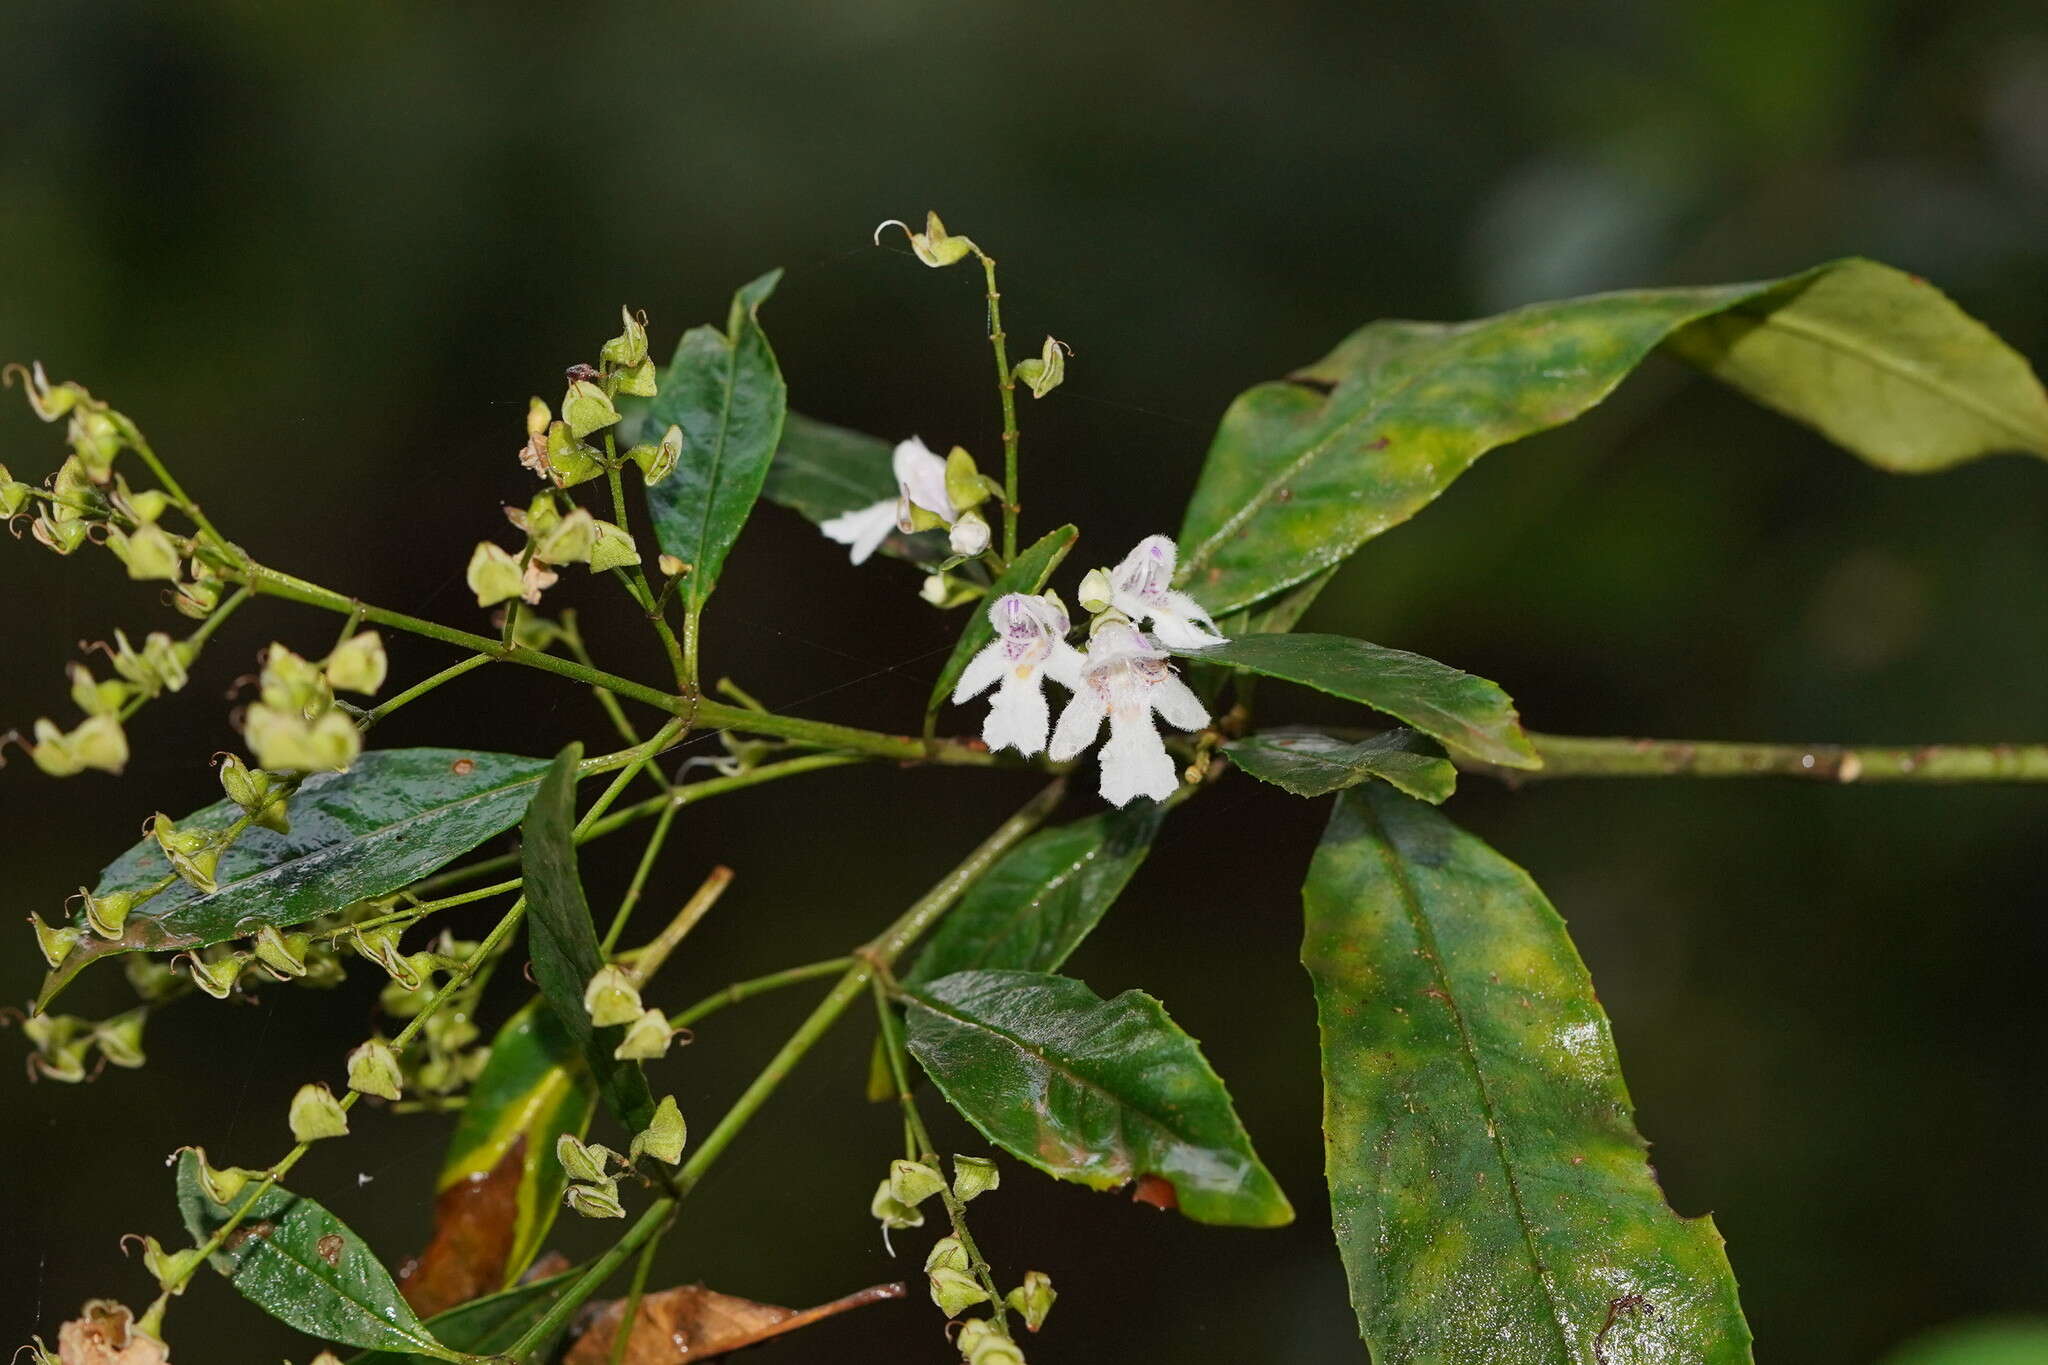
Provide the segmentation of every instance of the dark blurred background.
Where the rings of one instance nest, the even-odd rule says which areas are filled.
[[[134,414],[220,523],[264,559],[378,602],[476,627],[462,565],[532,482],[513,462],[524,404],[612,332],[621,301],[650,311],[661,352],[768,265],[790,272],[764,316],[800,411],[884,434],[997,450],[978,281],[867,243],[874,222],[936,209],[1000,257],[1011,333],[1073,344],[1069,385],[1024,413],[1029,527],[1078,520],[1085,566],[1177,521],[1213,424],[1231,397],[1378,316],[1460,318],[1563,292],[1774,275],[1853,251],[1927,275],[2037,361],[2048,355],[2048,21],[2037,0],[1025,5],[872,1],[805,5],[6,5],[0,47],[0,357],[43,360]],[[2045,1308],[2042,790],[1567,783],[1509,793],[1470,779],[1453,813],[1533,871],[1568,917],[1602,992],[1668,1195],[1724,1230],[1764,1360],[1864,1363],[1937,1323]],[[2005,457],[1925,480],[1889,476],[1661,361],[1585,421],[1487,458],[1429,513],[1357,554],[1306,624],[1423,651],[1503,682],[1534,727],[1571,732],[1869,742],[2048,738],[2048,469]],[[1202,1040],[1302,1217],[1277,1234],[1214,1230],[1008,1168],[975,1227],[1000,1267],[1050,1270],[1063,1296],[1033,1362],[1361,1359],[1322,1205],[1313,1006],[1298,960],[1297,881],[1325,811],[1241,780],[1176,816],[1134,889],[1071,966],[1103,993],[1143,985]],[[0,1349],[52,1328],[88,1295],[148,1296],[120,1233],[176,1231],[165,1151],[200,1141],[221,1161],[261,1165],[285,1147],[284,1102],[367,1030],[376,983],[363,974],[332,994],[272,989],[253,1007],[183,1002],[153,1027],[150,1067],[75,1089],[0,1079]],[[1023,776],[843,772],[691,808],[654,887],[671,905],[719,860],[740,878],[658,995],[663,1004],[863,938],[1028,793]],[[692,1202],[654,1277],[803,1305],[918,1268],[885,1256],[865,1206],[897,1124],[860,1100],[868,1039],[849,1026],[814,1056]],[[759,511],[707,620],[707,666],[807,715],[908,727],[957,624],[916,601],[914,574],[879,560],[861,572],[791,513]],[[19,762],[0,774],[8,914],[51,914],[149,815],[213,799],[209,753],[234,744],[222,692],[272,637],[317,653],[335,623],[271,603],[237,617],[187,690],[139,717],[129,776],[50,783]],[[69,715],[62,666],[79,640],[182,625],[102,553],[60,561],[25,542],[6,551],[0,723]],[[394,1261],[420,1243],[445,1120],[364,1114],[352,1139],[319,1148],[292,1183],[330,1201]],[[402,714],[378,738],[542,752],[605,732],[588,697],[536,674],[490,671]],[[701,1132],[809,1003],[788,997],[728,1012],[661,1070]],[[306,1359],[314,1349],[205,1278],[168,1319],[179,1360]],[[931,1308],[882,1306],[759,1351],[761,1361],[949,1359]],[[572,577],[610,663],[658,677],[626,613]],[[62,451],[7,393],[0,460],[39,480]],[[595,896],[620,886],[633,850],[616,842],[589,860]],[[14,929],[3,992],[26,997],[41,965]],[[124,999],[110,970],[68,1003],[101,1016]],[[394,640],[401,677],[451,656]]]

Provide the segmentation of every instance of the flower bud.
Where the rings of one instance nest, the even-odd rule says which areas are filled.
[[[105,715],[117,715],[121,707],[136,693],[132,685],[119,679],[98,680],[85,665],[74,662],[68,666],[67,672],[71,682],[70,697],[79,709],[88,716]]]
[[[590,1182],[604,1182],[610,1179],[608,1166],[617,1156],[611,1150],[599,1144],[587,1144],[573,1134],[565,1132],[558,1136],[556,1147],[557,1159],[570,1180]]]
[[[607,1180],[599,1184],[571,1184],[565,1193],[565,1204],[573,1211],[586,1218],[624,1218],[625,1212],[617,1194],[616,1180]]]
[[[530,399],[525,421],[525,430],[528,437],[544,436],[553,419],[548,405],[538,396],[534,396]]]
[[[652,486],[661,482],[673,471],[682,453],[684,438],[680,425],[670,424],[658,445],[643,444],[635,447],[627,453],[626,458],[635,462],[640,467],[644,484]]]
[[[252,771],[238,755],[230,753],[221,756],[220,779],[225,795],[246,813],[254,817],[256,823],[280,833],[289,833],[287,810],[288,786],[273,774],[257,769]]]
[[[920,591],[921,599],[940,610],[947,610],[974,601],[986,595],[986,587],[943,571],[928,573]]]
[[[63,557],[73,553],[85,542],[90,527],[85,520],[63,509],[47,509],[32,523],[31,532],[38,542]]]
[[[73,409],[66,433],[76,458],[95,483],[105,483],[111,477],[113,462],[124,443],[119,426],[107,410],[96,404],[88,406],[81,404]]]
[[[112,1065],[130,1069],[142,1067],[146,1060],[142,1044],[148,1009],[137,1007],[94,1025],[92,1039],[102,1056]]]
[[[139,1241],[144,1248],[143,1263],[145,1270],[157,1283],[162,1292],[182,1295],[201,1259],[201,1250],[195,1246],[168,1253],[153,1236],[131,1234],[122,1239],[124,1253],[129,1240]]]
[[[209,1163],[202,1147],[185,1147],[173,1155],[189,1151],[197,1158],[199,1182],[207,1195],[215,1203],[227,1207],[252,1181],[260,1180],[264,1172],[238,1167],[213,1168]]]
[[[0,521],[10,520],[30,506],[35,490],[31,485],[15,481],[10,478],[4,465],[0,465]]]
[[[993,1159],[955,1154],[953,1158],[954,1170],[953,1190],[956,1198],[965,1203],[983,1193],[999,1188],[1000,1173]]]
[[[890,1179],[883,1179],[871,1200],[870,1211],[886,1230],[921,1226],[925,1220],[922,1211],[896,1198],[892,1191]]]
[[[27,917],[32,926],[40,951],[49,966],[54,970],[84,938],[84,932],[73,926],[67,925],[53,928],[42,920],[39,915],[32,913]]]
[[[64,732],[46,718],[36,720],[34,727],[35,743],[29,747],[30,756],[40,770],[53,777],[69,777],[90,768],[118,774],[130,756],[125,734],[118,719],[111,715],[93,715],[69,732]]]
[[[692,566],[675,555],[663,554],[658,557],[657,566],[664,576],[671,579],[679,578],[689,573]]]
[[[607,384],[613,393],[648,398],[656,396],[658,392],[658,379],[656,369],[651,359],[644,358],[635,365],[617,370],[608,377]]]
[[[203,892],[210,893],[217,889],[216,873],[221,847],[215,832],[197,828],[179,829],[169,817],[159,812],[153,818],[150,831],[173,870],[181,879]]]
[[[990,1296],[975,1277],[965,1271],[948,1267],[942,1267],[928,1273],[928,1279],[933,1302],[949,1317],[956,1317],[974,1304],[987,1301]]]
[[[629,1146],[628,1159],[635,1162],[643,1153],[671,1166],[680,1164],[687,1136],[686,1124],[673,1095],[664,1097],[658,1105],[648,1128],[634,1137]]]
[[[1104,567],[1089,570],[1081,582],[1078,595],[1078,602],[1082,609],[1093,614],[1101,614],[1109,609],[1113,596],[1113,589],[1109,571]]]
[[[929,267],[940,268],[956,263],[976,248],[967,237],[950,235],[936,213],[928,210],[925,232],[921,233],[912,232],[908,225],[890,219],[877,227],[874,239],[878,245],[882,229],[894,225],[904,230],[918,259]]]
[[[117,477],[112,500],[118,509],[124,510],[138,523],[156,523],[171,504],[170,496],[160,489],[131,490],[125,480]]]
[[[153,523],[144,523],[131,532],[110,531],[107,546],[124,565],[131,580],[163,580],[175,582],[178,578],[182,559],[178,546],[168,533]]]
[[[892,1196],[900,1203],[914,1207],[946,1187],[943,1176],[930,1165],[905,1159],[897,1159],[891,1163],[888,1183]]]
[[[388,662],[379,633],[373,630],[360,632],[351,636],[332,652],[325,663],[325,676],[332,689],[371,695],[381,689],[387,674]]]
[[[632,1021],[613,1055],[616,1059],[645,1061],[658,1059],[666,1054],[675,1033],[662,1010],[649,1008]]]
[[[989,480],[980,473],[972,456],[962,447],[954,446],[945,461],[945,486],[947,498],[956,509],[963,511],[976,507],[994,493],[999,494],[1001,490],[992,486]]]
[[[1027,1329],[1035,1333],[1043,1324],[1057,1296],[1049,1276],[1042,1272],[1034,1270],[1027,1272],[1023,1284],[1011,1290],[1005,1297],[1005,1304],[1023,1317]]]
[[[578,380],[570,383],[561,406],[562,418],[573,438],[579,442],[591,434],[617,423],[620,418],[610,399],[599,385],[588,380]]]
[[[547,433],[545,455],[548,472],[558,487],[567,488],[596,478],[604,473],[604,466],[597,451],[580,440],[565,420],[551,423]]]
[[[635,315],[629,307],[622,306],[621,312],[623,327],[620,335],[605,342],[599,353],[599,360],[608,366],[627,367],[636,365],[648,357],[648,339],[644,317]]]
[[[1040,399],[1063,382],[1067,349],[1064,344],[1049,336],[1044,341],[1040,358],[1027,358],[1018,362],[1014,370],[1015,377],[1029,388],[1035,399]]]
[[[193,619],[204,620],[209,617],[219,604],[224,588],[218,573],[196,557],[189,564],[191,578],[178,584],[172,605],[183,615]]]
[[[243,736],[261,767],[282,772],[345,771],[362,751],[361,731],[345,713],[332,709],[310,721],[260,703],[251,705],[244,714]]]
[[[186,963],[197,986],[214,999],[226,999],[235,988],[250,958],[247,954],[228,953],[203,961],[195,952],[188,952],[175,959]]]
[[[970,1259],[961,1241],[956,1236],[947,1236],[939,1239],[934,1243],[927,1257],[924,1268],[928,1273],[941,1268],[947,1268],[964,1271],[971,1269]]]
[[[304,953],[309,944],[308,937],[302,933],[295,933],[287,937],[275,925],[265,925],[255,934],[252,945],[256,960],[279,981],[302,978],[307,972]]]
[[[397,1056],[389,1044],[380,1038],[373,1038],[355,1047],[347,1056],[348,1085],[352,1090],[392,1101],[400,1100],[402,1093],[402,1073]]]
[[[132,892],[117,890],[98,896],[81,888],[88,927],[97,935],[108,940],[121,939],[125,921],[138,899]]]
[[[400,930],[397,926],[386,925],[367,930],[358,928],[352,931],[349,943],[358,954],[376,963],[392,977],[394,984],[407,994],[417,992],[425,981],[425,975],[410,958],[399,951]],[[396,1013],[386,1001],[380,1001],[389,1012]]]
[[[289,1127],[296,1142],[305,1143],[346,1135],[349,1130],[346,1114],[342,1106],[325,1084],[307,1083],[296,1092],[289,1109]]]
[[[991,539],[990,526],[978,512],[968,511],[962,513],[949,531],[949,547],[954,554],[970,557],[980,555],[988,548]]]
[[[595,518],[586,509],[578,508],[563,516],[547,529],[535,532],[531,558],[553,565],[588,561],[596,539]]]
[[[633,538],[626,530],[610,522],[594,520],[595,537],[588,556],[589,568],[594,574],[639,564],[641,559]]]
[[[31,1077],[67,1084],[79,1083],[86,1078],[85,1059],[92,1045],[92,1037],[85,1027],[86,1022],[76,1016],[41,1014],[28,1017],[21,1025],[23,1034],[35,1049],[28,1066]]]
[[[644,1010],[636,987],[630,974],[619,966],[608,964],[597,971],[587,983],[583,998],[585,1007],[594,1026],[605,1027],[636,1022]]]
[[[521,565],[516,557],[493,542],[485,541],[476,546],[468,565],[466,575],[467,585],[475,595],[479,606],[486,608],[519,597],[522,591]]]

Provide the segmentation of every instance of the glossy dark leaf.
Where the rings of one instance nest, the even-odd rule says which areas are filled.
[[[892,466],[893,444],[869,435],[790,413],[763,489],[763,498],[794,510],[816,524],[900,495]],[[951,555],[943,531],[908,534],[892,531],[880,546],[880,553],[923,563],[936,563]]]
[[[1492,448],[1568,422],[1602,399],[1661,342],[1761,400],[1819,428],[1861,456],[1889,469],[1934,469],[1991,449],[2048,450],[2048,401],[2023,360],[1931,288],[1876,263],[1850,259],[1783,280],[1702,288],[1627,291],[1545,303],[1463,324],[1378,321],[1359,330],[1318,363],[1240,395],[1219,425],[1180,535],[1183,584],[1219,616],[1327,571],[1371,538],[1414,515]]]
[[[239,1193],[232,1208],[213,1201],[202,1183],[199,1153],[188,1148],[179,1155],[176,1176],[179,1210],[194,1242],[205,1242],[236,1210],[248,1204],[248,1211],[209,1261],[240,1293],[279,1321],[321,1339],[354,1346],[455,1361],[472,1358],[437,1341],[402,1298],[389,1273],[357,1235],[319,1203],[274,1186],[260,1194]]]
[[[1362,1331],[1377,1365],[1592,1365],[1631,1362],[1737,1365],[1750,1360],[1749,1339],[1721,1239],[1709,1218],[1683,1219],[1668,1208],[1647,1165],[1606,1019],[1559,916],[1523,871],[1427,807],[1372,782],[1341,793],[1304,887],[1304,961],[1314,981],[1322,1037],[1326,1149],[1333,1221]]]
[[[425,1326],[447,1347],[487,1357],[515,1345],[581,1278],[581,1270],[572,1270],[480,1298],[432,1317]],[[351,1357],[350,1365],[404,1365],[430,1357],[374,1350]],[[548,1360],[551,1341],[537,1355],[536,1359]]]
[[[1247,635],[1184,656],[1205,663],[1219,663],[1308,686],[1374,708],[1438,740],[1448,748],[1481,760],[1514,768],[1536,768],[1542,764],[1520,724],[1512,702],[1496,684],[1419,655],[1339,636],[1310,634]]]
[[[1020,552],[990,587],[985,598],[971,606],[955,649],[935,680],[928,702],[928,710],[935,711],[946,702],[969,662],[995,638],[987,607],[1010,593],[1034,594],[1040,591],[1077,539],[1077,528],[1068,524],[1053,531]]]
[[[709,596],[761,490],[781,436],[786,408],[786,388],[773,351],[759,324],[758,311],[782,276],[776,269],[747,284],[734,295],[725,331],[706,325],[687,331],[659,382],[659,394],[647,405],[644,430],[659,433],[672,423],[681,426],[685,447],[671,476],[646,490],[660,548],[691,566],[681,591],[694,610]]]
[[[1155,802],[1136,803],[1033,834],[1014,848],[970,888],[957,907],[946,917],[903,980],[918,985],[962,970],[991,969],[1055,972],[1099,922],[1148,855],[1167,808]]]
[[[436,1239],[420,1259],[423,1274],[444,1235],[453,1238],[486,1219],[497,1240],[494,1249],[470,1240],[448,1280],[449,1285],[483,1284],[483,1290],[497,1290],[527,1272],[560,1210],[567,1177],[553,1154],[561,1133],[585,1134],[596,1103],[596,1093],[579,1047],[545,1003],[533,1000],[507,1020],[493,1041],[488,1061],[470,1088],[438,1178]],[[421,1307],[410,1277],[403,1283],[408,1297],[423,1313],[437,1310]]]
[[[252,826],[220,857],[216,891],[207,893],[179,880],[132,911],[119,941],[90,936],[48,977],[40,1000],[45,1004],[92,959],[115,953],[203,946],[245,936],[266,925],[289,927],[407,885],[516,823],[547,765],[545,760],[493,753],[434,748],[367,751],[347,772],[315,775],[307,780],[289,804],[290,834]],[[161,881],[170,870],[156,842],[145,838],[103,870],[95,894],[144,889]],[[223,800],[181,820],[180,824],[220,829],[240,818],[241,809]]]
[[[1394,730],[1360,741],[1346,741],[1309,730],[1270,730],[1224,745],[1224,750],[1238,766],[1251,775],[1302,797],[1316,797],[1378,777],[1409,795],[1437,805],[1449,797],[1455,788],[1456,770],[1434,743],[1408,730]]]
[[[655,1105],[639,1065],[612,1057],[624,1027],[594,1028],[583,1003],[584,988],[604,962],[579,876],[573,840],[575,779],[582,746],[573,744],[559,754],[541,781],[522,826],[522,851],[528,908],[529,946],[534,978],[562,1030],[581,1052],[604,1105],[630,1133],[647,1128]]]
[[[949,1102],[993,1142],[1020,1160],[1058,1177],[1105,1190],[1150,1174],[1172,1182],[1181,1212],[1200,1222],[1274,1227],[1292,1220],[1292,1207],[1255,1154],[1222,1083],[1193,1040],[1170,1019],[1156,999],[1133,989],[1104,1002],[1079,980],[1033,972],[968,970],[905,991],[909,1048]]]
[[[1984,454],[2019,450],[2048,458],[2048,397],[2026,360],[1923,279],[1872,261],[1850,259],[1807,272],[1680,330],[1670,339],[1671,350],[1765,405],[1818,428],[1832,440],[1883,469],[1908,473],[1934,472]]]
[[[644,1294],[622,1355],[614,1357],[614,1347],[624,1313],[624,1299],[608,1303],[563,1358],[563,1365],[607,1365],[616,1358],[624,1365],[675,1365],[714,1358],[786,1334],[853,1309],[905,1297],[905,1285],[885,1283],[807,1310],[795,1310],[719,1293],[697,1284]]]

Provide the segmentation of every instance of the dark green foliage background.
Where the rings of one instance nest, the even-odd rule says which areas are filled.
[[[1068,576],[1177,521],[1215,420],[1238,390],[1312,360],[1370,317],[1459,318],[1586,288],[1763,278],[1857,251],[1928,276],[2039,363],[2048,359],[2048,27],[2036,3],[1796,3],[982,6],[883,1],[815,6],[139,7],[99,4],[0,8],[0,356],[43,359],[133,412],[228,531],[269,561],[392,605],[474,625],[461,566],[531,481],[512,461],[526,399],[611,332],[621,300],[651,311],[659,355],[769,266],[790,271],[762,315],[802,413],[996,454],[977,279],[866,244],[874,221],[935,208],[1002,258],[1006,314],[1022,354],[1048,329],[1077,348],[1066,389],[1025,409],[1027,535],[1081,525]],[[1586,783],[1510,794],[1468,779],[1451,814],[1532,872],[1569,921],[1608,1011],[1661,1178],[1681,1212],[1715,1211],[1764,1358],[1846,1365],[1966,1313],[2048,1308],[2048,1182],[2040,1171],[2041,791]],[[1794,740],[2039,739],[2048,736],[2048,479],[2037,463],[2003,458],[1927,480],[1882,475],[1720,387],[1660,360],[1590,418],[1480,465],[1424,516],[1364,549],[1302,624],[1419,651],[1502,682],[1535,728]],[[1126,899],[1067,966],[1103,996],[1142,986],[1201,1042],[1302,1219],[1284,1233],[1206,1229],[1009,1168],[975,1225],[1000,1267],[1051,1270],[1063,1299],[1033,1361],[1357,1359],[1341,1271],[1320,1216],[1315,1033],[1295,888],[1325,813],[1249,779],[1172,817]],[[141,1301],[147,1283],[114,1238],[177,1229],[165,1151],[194,1140],[223,1162],[274,1158],[290,1092],[365,1033],[375,984],[365,975],[331,996],[273,989],[255,1006],[180,1005],[150,1039],[151,1067],[74,1090],[0,1079],[0,1343],[11,1345],[101,1292]],[[1026,795],[1021,778],[847,770],[690,809],[654,892],[672,906],[716,860],[741,876],[657,997],[667,1001],[865,937]],[[699,1194],[659,1276],[805,1304],[895,1275],[865,1209],[896,1118],[860,1103],[868,1040],[847,1028],[813,1059]],[[916,600],[911,571],[879,559],[861,572],[794,515],[763,509],[735,549],[705,623],[707,665],[804,714],[911,728],[957,627]],[[56,908],[148,815],[214,799],[204,755],[233,743],[219,689],[271,638],[322,649],[332,623],[257,606],[232,621],[192,687],[139,718],[129,780],[0,774],[8,915]],[[63,712],[62,662],[80,635],[177,623],[102,555],[67,563],[7,545],[0,720]],[[421,1242],[446,1125],[362,1114],[354,1138],[313,1153],[293,1179],[395,1260]],[[396,718],[378,739],[548,753],[603,724],[592,704],[542,676],[486,674]],[[700,1123],[757,1067],[805,1003],[789,998],[722,1014],[656,1076]],[[759,1350],[760,1362],[945,1357],[930,1309],[889,1305]],[[208,1277],[170,1316],[183,1359],[312,1354]],[[0,462],[40,478],[59,449],[8,397]],[[631,636],[617,662],[661,676],[623,604],[590,592],[592,625]],[[23,999],[41,975],[25,930],[14,928],[0,992]],[[74,1008],[109,1013],[121,998],[112,976],[79,982]],[[628,849],[590,875],[595,903],[623,884]],[[394,641],[398,677],[446,657]]]

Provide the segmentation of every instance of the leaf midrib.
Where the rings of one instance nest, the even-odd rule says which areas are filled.
[[[729,435],[733,396],[737,383],[738,357],[741,331],[751,318],[750,309],[743,318],[736,319],[732,335],[720,335],[725,347],[726,363],[718,432],[706,486],[693,554],[694,565],[690,583],[690,598],[701,606],[709,591],[704,585],[710,567],[705,562],[705,548],[710,542],[710,523],[715,508]]]
[[[1458,1033],[1461,1056],[1469,1070],[1492,1145],[1529,1258],[1529,1265],[1543,1291],[1565,1360],[1574,1359],[1568,1317],[1562,1297],[1538,1247],[1533,1224],[1521,1190],[1517,1170],[1506,1149],[1497,1109],[1457,992],[1447,972],[1433,926],[1422,906],[1420,894],[1378,813],[1362,801],[1357,807],[1372,829],[1376,852],[1398,890],[1402,904]]]

